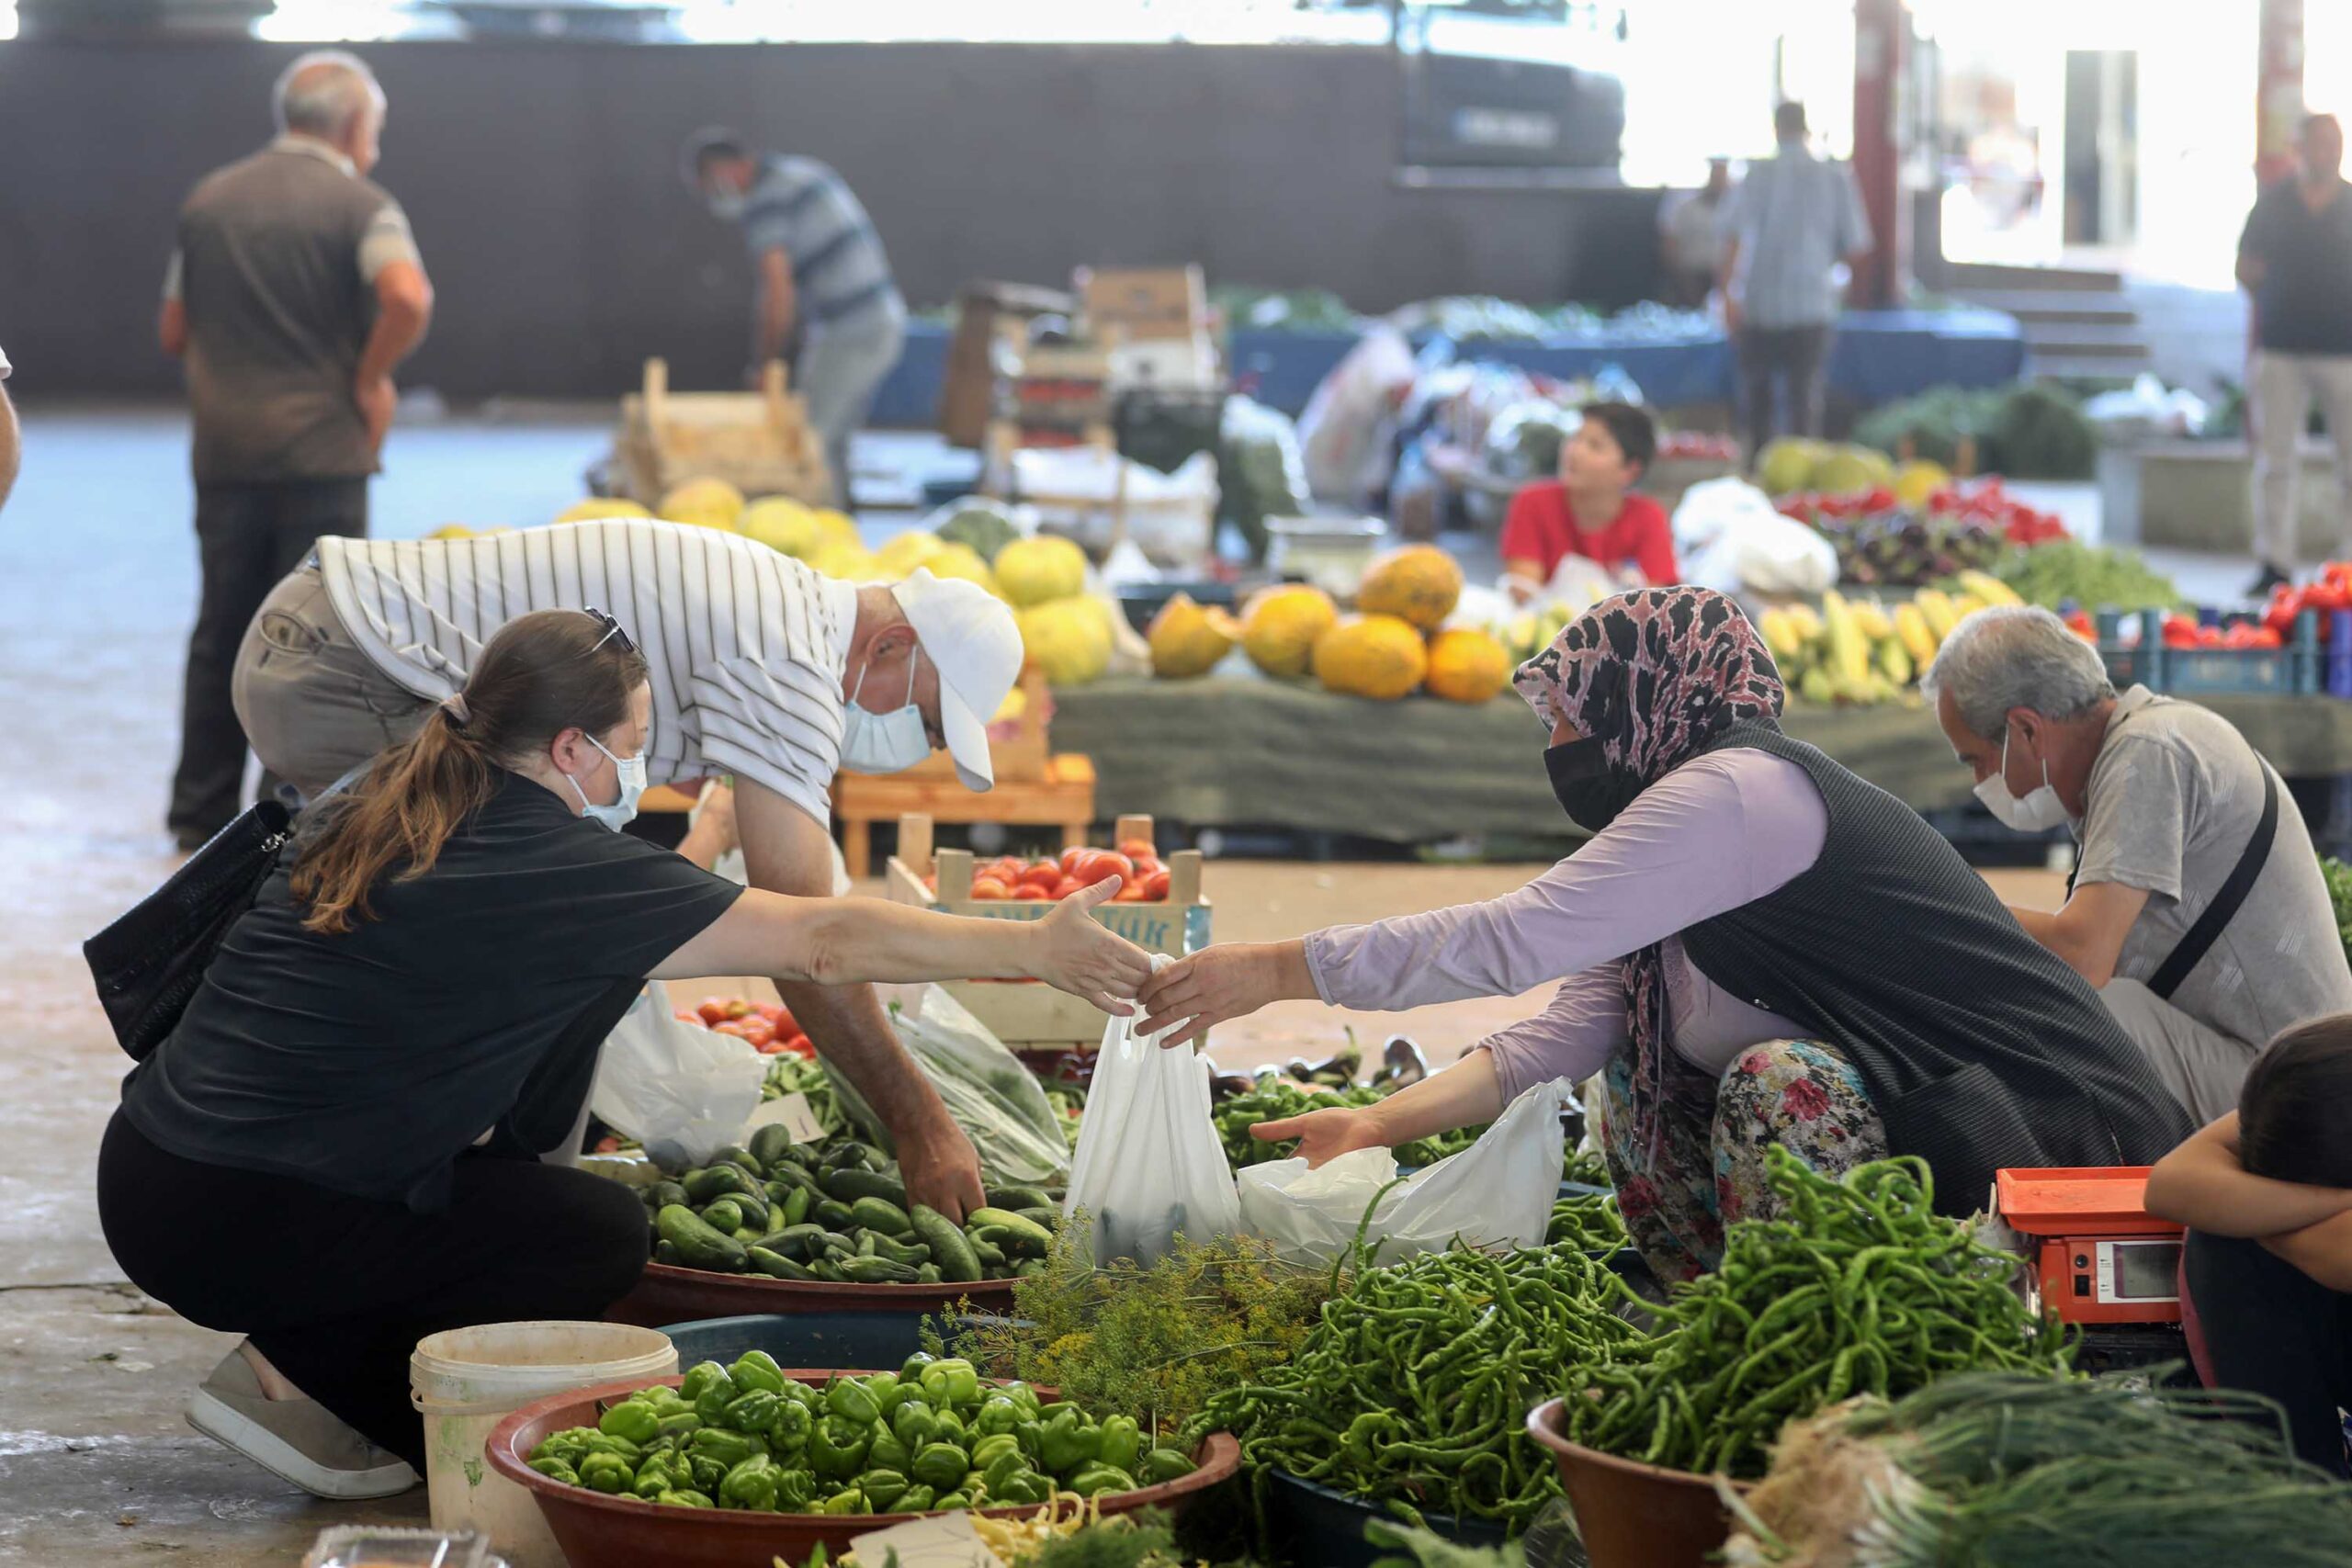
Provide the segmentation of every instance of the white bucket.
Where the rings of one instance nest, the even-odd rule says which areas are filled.
[[[423,1416],[432,1524],[440,1531],[470,1529],[485,1534],[514,1568],[560,1568],[564,1561],[530,1492],[491,1470],[484,1453],[487,1438],[505,1416],[523,1405],[562,1391],[635,1380],[649,1382],[676,1373],[678,1355],[667,1337],[652,1329],[596,1322],[544,1321],[489,1325],[436,1333],[420,1341],[412,1358],[412,1403]]]

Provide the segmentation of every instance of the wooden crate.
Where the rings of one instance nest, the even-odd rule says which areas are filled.
[[[960,981],[946,984],[949,992],[1005,1043],[1017,1050],[1045,1047],[1091,1047],[1099,1043],[1108,1019],[1098,1008],[1039,982]],[[1030,921],[1042,919],[1056,907],[1052,901],[971,899],[975,858],[969,851],[933,849],[933,819],[911,814],[899,821],[899,850],[888,863],[886,895],[894,901],[971,917]],[[1211,942],[1211,904],[1202,890],[1203,863],[1198,851],[1182,851],[1167,858],[1171,896],[1161,903],[1103,904],[1093,912],[1097,921],[1149,952],[1182,957]],[[1153,819],[1146,815],[1119,818],[1112,842],[1154,839]],[[939,890],[934,894],[923,879],[935,872]]]
[[[754,392],[671,393],[665,360],[647,360],[642,392],[625,397],[614,452],[614,470],[629,497],[651,508],[677,485],[697,477],[725,479],[751,497],[780,493],[815,505],[830,505],[832,492],[821,443],[807,420],[804,400],[788,390],[786,367],[776,360],[764,366],[762,389]]]
[[[872,874],[871,825],[917,813],[930,819],[960,823],[986,822],[1059,828],[1065,846],[1080,846],[1095,816],[1096,774],[1091,759],[1075,753],[1047,756],[1041,779],[1001,782],[985,794],[967,790],[950,768],[944,776],[866,775],[846,773],[837,775],[832,793],[833,810],[842,820],[842,850],[849,870],[854,876]]]

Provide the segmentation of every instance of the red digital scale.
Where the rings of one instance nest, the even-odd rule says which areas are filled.
[[[2149,1167],[2008,1168],[1997,1171],[1995,1190],[1996,1217],[2018,1236],[2034,1266],[2031,1306],[2051,1308],[2063,1322],[2088,1325],[2177,1324],[2181,1320],[2178,1278],[2184,1227],[2146,1213],[2143,1199]]]

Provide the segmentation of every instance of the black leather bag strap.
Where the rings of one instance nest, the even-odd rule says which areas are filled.
[[[2267,860],[2276,834],[2278,807],[2277,787],[2268,766],[2257,762],[2265,784],[2263,810],[2243,853],[2212,901],[2149,981],[2150,991],[2167,1000],[2212,945],[2246,898]]]

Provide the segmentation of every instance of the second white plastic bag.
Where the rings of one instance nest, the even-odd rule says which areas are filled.
[[[1383,1197],[1364,1235],[1381,1264],[1460,1241],[1476,1247],[1529,1247],[1544,1243],[1565,1156],[1560,1111],[1574,1100],[1577,1087],[1562,1079],[1524,1090],[1471,1148],[1423,1168]],[[1283,1257],[1299,1263],[1326,1264],[1349,1249],[1375,1195],[1397,1176],[1393,1152],[1377,1146],[1343,1155],[1311,1171],[1302,1156],[1249,1167],[1238,1177],[1238,1197],[1244,1227],[1273,1242]]]
[[[665,984],[652,980],[605,1040],[590,1100],[596,1115],[623,1134],[639,1140],[651,1158],[673,1168],[704,1164],[719,1148],[740,1140],[747,1118],[760,1106],[768,1063],[744,1041],[677,1021]]]
[[[1237,1231],[1241,1216],[1235,1185],[1212,1119],[1209,1061],[1186,1048],[1161,1049],[1156,1036],[1136,1037],[1125,1019],[1112,1018],[1102,1039],[1064,1209],[1065,1219],[1083,1209],[1091,1224],[1091,1250],[1098,1264],[1126,1257],[1147,1265],[1170,1252],[1179,1233],[1199,1243]]]

